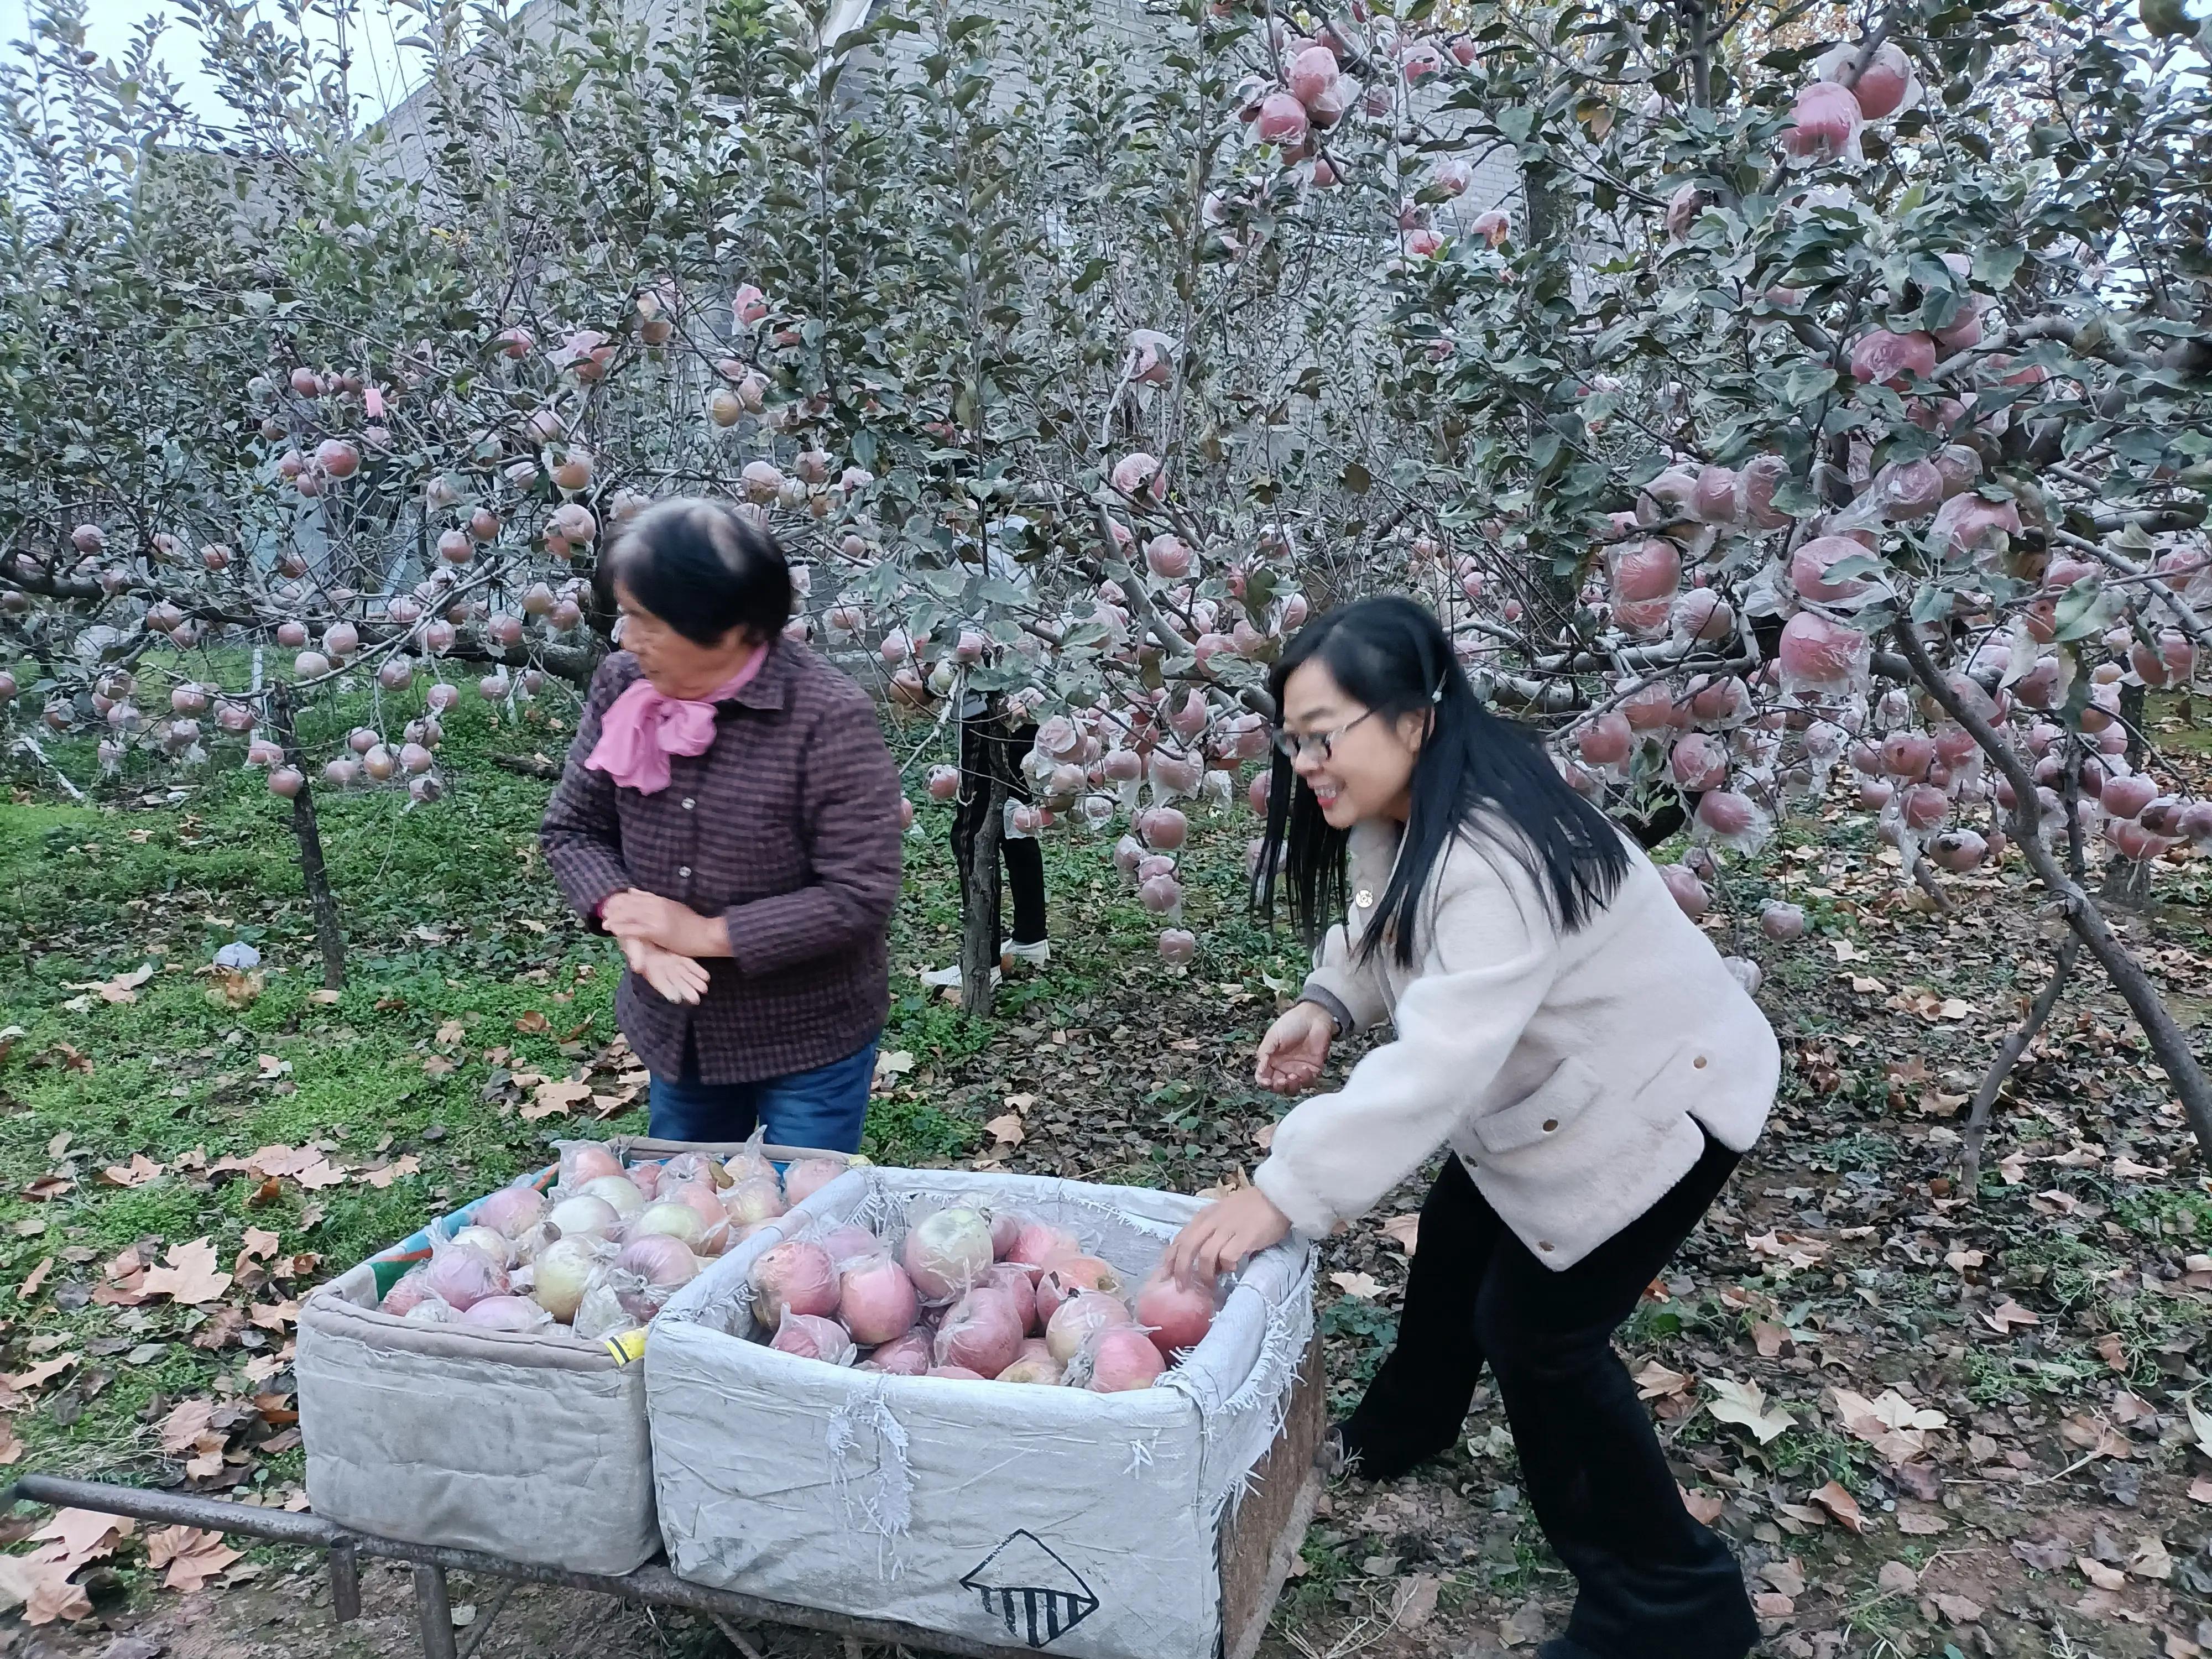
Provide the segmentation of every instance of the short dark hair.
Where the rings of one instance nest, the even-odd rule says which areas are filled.
[[[610,605],[617,581],[647,611],[687,638],[703,645],[717,644],[732,628],[742,628],[755,641],[766,642],[779,634],[792,615],[793,587],[785,554],[771,533],[731,504],[704,497],[680,497],[654,503],[612,537],[599,574]]]

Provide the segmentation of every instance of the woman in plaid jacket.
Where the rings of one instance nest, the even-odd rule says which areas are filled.
[[[860,1147],[878,1036],[889,1009],[887,927],[901,878],[901,790],[871,702],[856,684],[781,633],[792,609],[792,585],[782,551],[767,532],[723,502],[684,498],[649,508],[612,541],[600,573],[622,614],[617,650],[600,665],[540,836],[549,866],[578,912],[620,941],[628,966],[617,1003],[621,1028],[651,1074],[651,1132],[662,1139],[739,1140],[761,1123],[774,1143],[851,1152]]]

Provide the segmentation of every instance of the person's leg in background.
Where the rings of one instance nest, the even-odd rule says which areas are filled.
[[[1395,1342],[1358,1407],[1340,1427],[1347,1473],[1370,1479],[1392,1480],[1451,1448],[1458,1439],[1484,1360],[1474,1320],[1477,1292],[1504,1224],[1478,1192],[1460,1158],[1449,1153],[1421,1209],[1418,1237]]]
[[[655,1139],[701,1142],[741,1142],[751,1133],[757,1121],[757,1095],[762,1085],[756,1082],[716,1085],[700,1082],[695,1044],[687,1031],[682,1076],[672,1079],[656,1074],[650,1079],[648,1133]]]
[[[821,1067],[769,1080],[758,1085],[757,1109],[769,1143],[781,1146],[852,1153],[859,1152],[865,1127],[878,1044],[872,1036],[854,1054]]]
[[[1049,959],[1043,866],[1040,841],[1035,838],[1003,837],[1000,846],[1012,902],[1011,955],[1017,960],[1039,964]],[[1020,757],[1033,745],[1038,728],[1033,724],[1010,732],[1001,726],[999,739],[1007,746],[1008,771],[1014,781],[1009,789],[1015,798],[1027,803],[1033,797],[1019,766]]]
[[[1491,1365],[1513,1434],[1527,1493],[1553,1551],[1577,1577],[1580,1593],[1564,1638],[1546,1644],[1540,1659],[1741,1659],[1759,1638],[1741,1570],[1724,1541],[1687,1514],[1648,1413],[1610,1339],[1706,1210],[1737,1162],[1736,1154],[1710,1140],[1702,1160],[1650,1211],[1566,1271],[1548,1270],[1516,1236],[1503,1235],[1483,1277],[1474,1314],[1475,1340]]]

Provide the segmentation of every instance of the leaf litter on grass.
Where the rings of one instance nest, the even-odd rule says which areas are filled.
[[[1898,904],[1860,853],[1808,846],[1731,872],[1745,903],[1821,886],[1822,934],[1787,948],[1753,942],[1790,1066],[1775,1117],[1706,1222],[1647,1296],[1622,1339],[1693,1514],[1728,1532],[1766,1596],[1793,1562],[1803,1583],[1770,1644],[1784,1659],[1857,1659],[1840,1635],[1872,1596],[1914,1651],[2014,1635],[2031,1567],[2007,1542],[2063,1540],[2064,1614],[2091,1593],[2113,1659],[2195,1638],[2185,1603],[2212,1484],[2200,1453],[2166,1437],[2191,1425],[2183,1374],[2212,1322],[2212,1241],[2185,1135],[2124,1014],[2099,983],[2072,990],[2001,1097],[1980,1194],[1952,1191],[1960,1103],[2050,949],[2012,915],[1934,917]],[[233,1059],[212,1022],[166,1046],[196,1058],[191,1133],[100,1139],[106,1101],[137,1063],[101,1022],[169,1017],[167,975],[58,1030],[48,1008],[0,1006],[24,1030],[0,1086],[35,1083],[8,1163],[12,1220],[175,1195],[160,1224],[95,1235],[94,1256],[54,1268],[8,1340],[21,1435],[55,1444],[45,1412],[89,1361],[83,1343],[136,1311],[201,1368],[199,1387],[168,1384],[141,1431],[150,1453],[180,1407],[204,1401],[209,1418],[168,1466],[223,1456],[213,1477],[296,1503],[296,1454],[262,1450],[290,1432],[283,1344],[248,1316],[525,1167],[567,1121],[635,1110],[634,1061],[564,1036],[588,1011],[550,1000],[590,945],[539,891],[501,902],[550,929],[489,973],[468,957],[465,925],[406,945],[425,966],[366,970],[343,1000],[318,1000],[278,971],[249,1008],[220,1011],[192,993],[199,1019],[243,1023]],[[884,1038],[871,1146],[888,1162],[965,1163],[1221,1193],[1243,1186],[1284,1105],[1250,1090],[1249,1050],[1297,969],[1273,958],[1230,999],[1210,981],[1132,971],[1149,936],[1109,884],[1087,888],[1089,846],[1048,847],[1056,908],[1052,968],[1007,980],[995,1025],[976,1033],[942,1006],[902,993]],[[1428,1611],[1377,1644],[1376,1659],[1556,1629],[1567,1603],[1523,1498],[1495,1399],[1483,1393],[1458,1451],[1392,1489],[1412,1500],[1392,1535],[1353,1558],[1389,1564],[1364,1601],[1301,1602],[1300,1627],[1320,1650]],[[1388,1343],[1423,1191],[1419,1176],[1323,1249],[1323,1330],[1339,1411]],[[392,1093],[281,1121],[256,1114],[301,1097],[365,1032],[392,1057]],[[914,877],[894,945],[902,963],[945,957],[941,835],[913,842]],[[182,1306],[144,1285],[204,1237],[234,1281],[210,1302]],[[82,986],[154,960],[191,960],[181,942],[119,939],[64,977]],[[1207,921],[1210,953],[1270,949],[1226,916]],[[1767,1437],[1710,1409],[1723,1380],[1760,1422],[1789,1424]],[[520,1117],[544,1083],[590,1084],[543,1122]],[[2201,952],[2153,963],[2194,995],[2211,989]],[[16,1283],[54,1250],[59,1234],[22,1238]],[[101,1178],[142,1157],[165,1172],[126,1189]],[[1206,904],[1207,847],[1193,847],[1192,904]],[[987,1128],[1020,1095],[1018,1143]],[[2124,1504],[2099,1484],[2114,1468],[2132,1475]],[[2090,1583],[2075,1557],[2118,1575],[2118,1589]],[[2112,1397],[2117,1384],[2150,1407],[2140,1420]],[[52,1305],[75,1274],[90,1304]],[[130,1385],[118,1380],[89,1402],[95,1418]],[[64,1123],[83,1146],[45,1152]],[[292,1066],[262,1078],[262,1052]]]

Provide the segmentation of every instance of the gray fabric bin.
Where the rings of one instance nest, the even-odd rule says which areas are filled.
[[[295,1366],[310,1503],[314,1513],[346,1527],[405,1541],[474,1549],[531,1564],[599,1574],[625,1574],[659,1553],[643,1365],[562,1331],[527,1335],[412,1323],[379,1311],[378,1264],[390,1270],[466,1223],[473,1204],[313,1291],[301,1309]],[[606,1143],[625,1164],[694,1151],[724,1158],[738,1147],[617,1138]],[[838,1155],[768,1146],[775,1160]]]
[[[1212,1659],[1226,1638],[1221,1543],[1256,1467],[1277,1442],[1312,1338],[1313,1251],[1296,1237],[1248,1263],[1205,1340],[1153,1389],[1107,1396],[1067,1389],[877,1375],[798,1358],[761,1345],[750,1310],[746,1270],[764,1248],[850,1218],[872,1225],[896,1248],[908,1203],[975,1202],[1027,1211],[1065,1226],[1135,1283],[1200,1201],[1181,1195],[1029,1176],[866,1168],[851,1171],[719,1261],[673,1297],[647,1334],[647,1383],[660,1519],[672,1570],[696,1583],[988,1644],[1097,1659]]]

